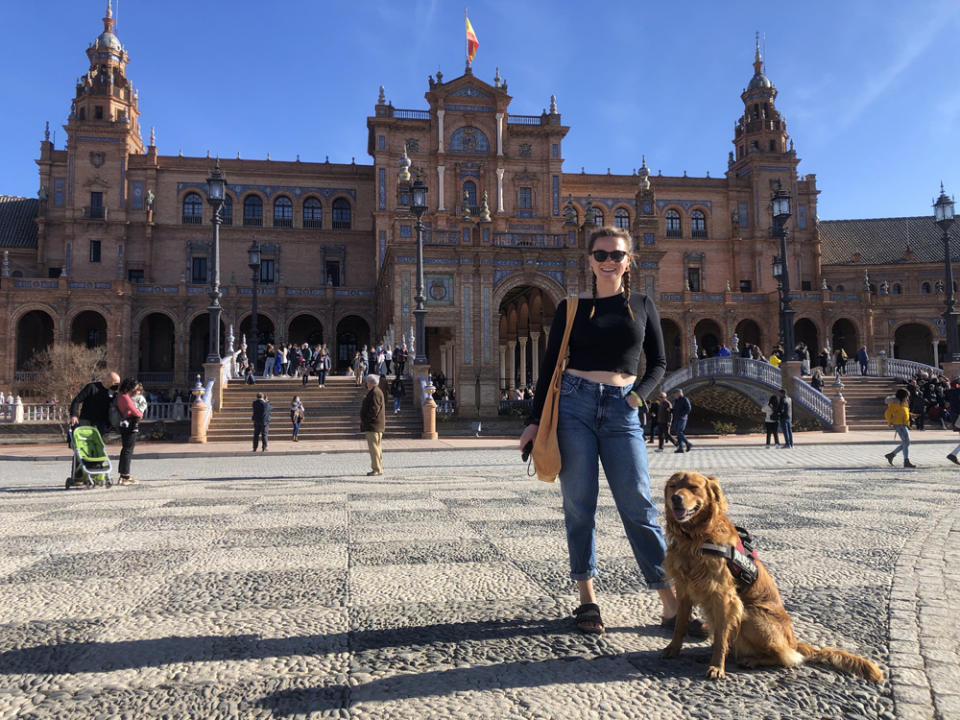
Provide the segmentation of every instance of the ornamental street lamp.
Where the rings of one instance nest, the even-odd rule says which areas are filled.
[[[218,158],[215,168],[207,180],[207,198],[212,210],[213,237],[212,282],[210,293],[211,304],[208,309],[209,317],[209,346],[206,363],[217,363],[221,362],[220,351],[220,318],[221,312],[219,228],[222,222],[221,209],[225,201],[225,193],[226,179],[221,171]]]
[[[252,355],[248,352],[248,362],[252,364],[255,375],[257,371],[259,356],[259,340],[257,318],[258,320],[258,286],[261,257],[259,242],[254,240],[248,250],[248,265],[252,271],[252,281],[253,285],[251,327],[250,334],[252,345]]]
[[[934,218],[936,223],[943,232],[942,239],[944,247],[945,284],[946,298],[945,303],[946,307],[943,316],[946,325],[947,347],[947,353],[950,363],[960,362],[960,337],[958,337],[958,313],[954,306],[955,304],[949,230],[954,220],[954,200],[947,196],[941,182],[941,192],[939,197],[933,205],[935,213]]]
[[[411,188],[411,199],[410,210],[416,217],[417,256],[416,305],[414,312],[416,329],[415,352],[414,365],[426,365],[429,361],[426,354],[425,323],[426,310],[424,304],[423,237],[423,228],[422,217],[427,209],[426,202],[427,186],[418,175]]]
[[[794,323],[793,319],[795,312],[790,303],[790,292],[789,273],[786,246],[786,239],[787,235],[786,224],[791,215],[789,193],[782,189],[778,181],[777,189],[771,199],[771,209],[774,222],[773,232],[780,240],[780,254],[773,262],[773,274],[777,279],[780,292],[780,306],[779,310],[780,332],[786,358],[789,359],[794,350]]]

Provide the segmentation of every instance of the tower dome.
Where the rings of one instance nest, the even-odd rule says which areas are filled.
[[[104,25],[104,30],[96,39],[93,44],[95,48],[119,53],[123,49],[119,40],[113,31],[115,22],[113,16],[111,4],[108,0],[106,15],[103,19]]]

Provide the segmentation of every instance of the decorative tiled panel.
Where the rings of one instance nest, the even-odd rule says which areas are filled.
[[[559,176],[555,175],[552,178],[552,212],[554,216],[558,216],[560,212],[560,180]],[[554,148],[556,148],[556,144],[554,144]]]
[[[507,277],[517,272],[517,270],[494,270],[494,285],[498,284]]]
[[[429,305],[441,305],[452,306],[454,303],[453,280],[453,275],[449,274],[425,274],[424,279],[424,288],[425,302]]]
[[[65,180],[61,178],[54,179],[54,206],[64,206],[65,202]]]
[[[227,188],[236,195],[240,196],[251,190],[255,190],[264,194],[268,198],[277,193],[290,194],[297,198],[311,194],[321,196],[328,200],[338,195],[346,195],[356,200],[357,192],[355,188],[332,188],[297,186],[249,185],[228,184]],[[206,195],[206,183],[188,182],[177,182],[177,194],[188,188],[195,188],[201,190]]]
[[[655,244],[655,238],[654,233],[644,233],[643,237],[643,241],[645,245],[651,245]]]
[[[463,307],[464,329],[464,364],[472,364],[472,342],[471,319],[472,308],[471,303],[471,289],[468,285],[464,285],[463,292]]]
[[[378,210],[386,210],[386,172],[385,168],[378,168]]]
[[[143,209],[144,190],[142,182],[132,182],[131,205],[132,209]]]
[[[668,206],[678,206],[684,209],[684,211],[688,211],[697,206],[705,207],[712,212],[712,201],[706,200],[685,200],[657,199],[656,204],[657,208],[661,211]]]
[[[491,359],[491,290],[488,286],[483,289],[483,363],[489,366]]]

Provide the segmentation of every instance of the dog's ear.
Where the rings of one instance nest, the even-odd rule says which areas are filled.
[[[720,486],[718,478],[714,476],[709,476],[706,488],[713,501],[722,512],[726,513],[728,509],[727,502]]]

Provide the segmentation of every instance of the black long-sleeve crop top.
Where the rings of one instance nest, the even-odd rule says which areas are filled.
[[[645,399],[665,374],[666,362],[663,338],[658,314],[654,304],[647,295],[636,293],[631,296],[629,306],[633,313],[633,319],[628,311],[628,304],[622,293],[609,297],[596,299],[580,298],[569,342],[569,359],[567,368],[585,371],[609,371],[638,376],[632,390]],[[558,306],[551,326],[548,343],[541,363],[532,411],[526,423],[539,423],[548,387],[559,358],[559,351],[566,323],[567,302],[563,299]],[[645,369],[642,378],[637,374],[642,354],[646,358]],[[590,317],[591,307],[595,308],[594,317]]]

